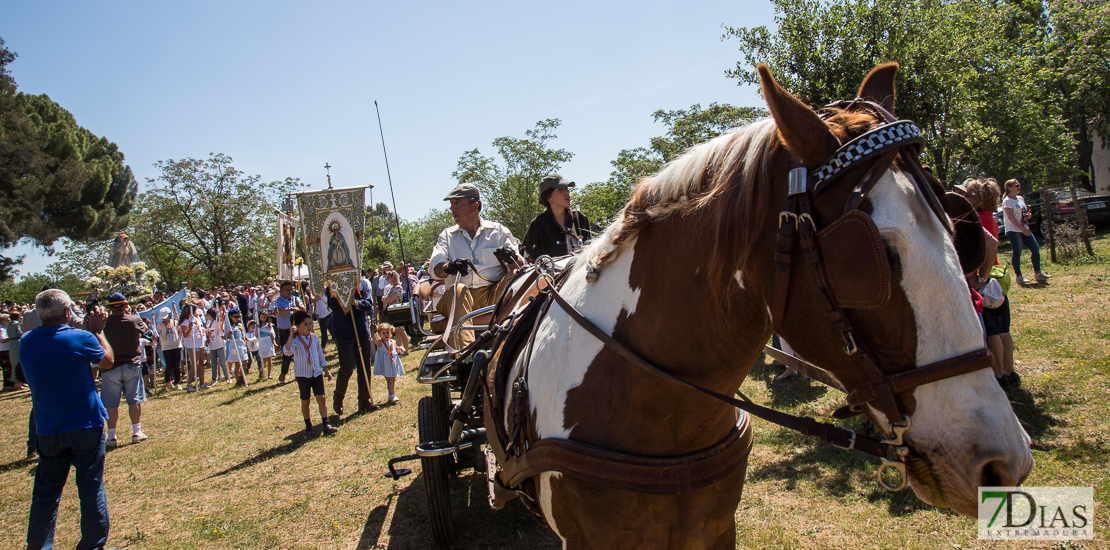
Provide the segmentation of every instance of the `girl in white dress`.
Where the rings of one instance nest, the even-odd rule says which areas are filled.
[[[261,363],[259,370],[259,376],[261,380],[264,369],[266,379],[270,379],[271,375],[272,359],[275,354],[275,337],[274,330],[269,321],[269,314],[265,311],[259,312],[259,325],[257,329],[259,354]]]
[[[262,361],[259,355],[258,334],[258,323],[254,320],[249,320],[246,325],[246,330],[243,337],[246,346],[247,352],[253,358],[259,372],[259,381],[264,378]]]
[[[242,318],[240,310],[232,307],[228,312],[228,321],[229,326],[226,337],[227,343],[227,361],[232,376],[236,379],[235,386],[247,386],[243,363],[248,359],[246,344],[244,340],[245,330],[242,324]]]
[[[393,339],[394,327],[387,323],[380,323],[374,337],[374,343],[377,347],[374,363],[373,374],[385,377],[388,389],[388,402],[392,404],[397,403],[400,399],[396,396],[395,389],[396,378],[403,375],[404,371],[397,343]]]

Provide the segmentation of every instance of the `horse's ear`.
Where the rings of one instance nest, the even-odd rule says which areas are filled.
[[[895,103],[895,77],[899,67],[898,62],[887,62],[872,69],[864,80],[859,89],[857,97],[878,103],[889,112],[893,114]]]
[[[760,64],[757,69],[761,77],[762,92],[787,148],[801,159],[807,168],[815,168],[820,165],[840,147],[839,141],[815,112],[775,82],[766,64]]]

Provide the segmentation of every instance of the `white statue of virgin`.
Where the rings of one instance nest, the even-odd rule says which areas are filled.
[[[138,257],[136,249],[129,237],[122,232],[118,232],[112,247],[111,255],[109,259],[109,266],[115,269],[122,265],[129,265],[138,261]]]

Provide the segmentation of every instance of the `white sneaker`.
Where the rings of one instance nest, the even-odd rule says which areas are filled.
[[[391,404],[395,404],[399,402],[399,398],[394,394],[390,394],[388,399]]]
[[[141,431],[133,435],[131,442],[132,444],[136,444],[146,440],[149,437]]]
[[[107,439],[105,444],[107,449],[113,449],[117,447],[118,446],[118,442],[116,438],[111,438],[113,439]]]

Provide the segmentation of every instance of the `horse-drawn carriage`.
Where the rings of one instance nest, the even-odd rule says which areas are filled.
[[[975,516],[977,487],[1018,485],[1033,468],[1028,438],[988,369],[992,362],[963,277],[984,261],[983,231],[969,204],[922,171],[917,156],[925,140],[914,123],[893,118],[895,64],[875,68],[860,87],[859,98],[814,111],[780,87],[761,66],[762,88],[773,118],[697,146],[642,183],[618,219],[564,267],[543,261],[511,284],[496,305],[451,322],[444,330],[477,330],[482,335],[464,350],[452,350],[439,335],[422,363],[417,380],[432,385],[432,395],[419,400],[416,453],[389,460],[390,477],[399,478],[398,462],[420,459],[435,540],[447,545],[453,534],[448,487],[450,471],[471,467],[486,472],[492,507],[517,497],[572,548],[734,548],[736,515],[751,447],[750,414],[841,447],[879,458],[879,484],[893,491],[910,486],[923,501]],[[832,413],[837,419],[866,414],[883,438],[875,439],[843,427],[773,411],[748,401],[737,390],[773,331],[784,337],[801,356],[813,359],[820,369],[796,363],[806,373],[845,391],[847,404]],[[411,321],[422,329],[428,310],[419,301]]]

